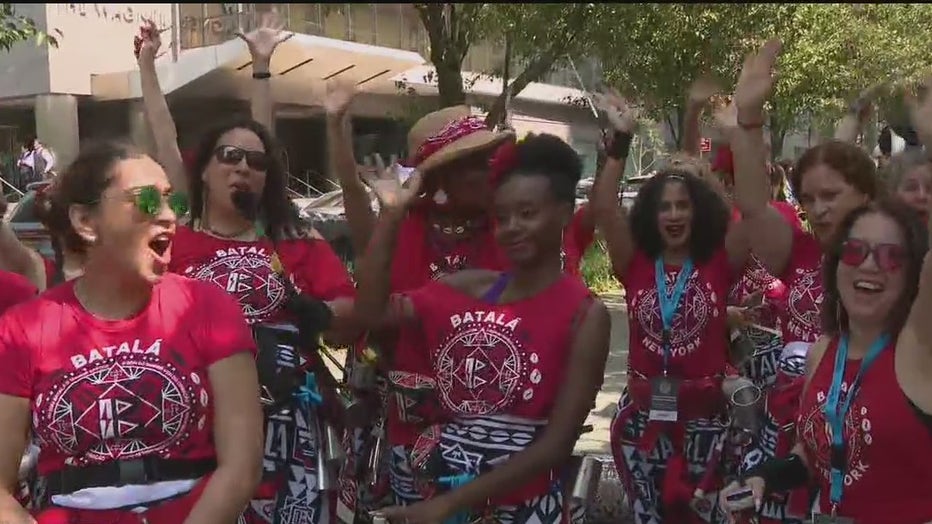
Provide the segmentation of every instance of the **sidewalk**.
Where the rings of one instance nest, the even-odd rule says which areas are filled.
[[[601,297],[609,309],[612,320],[612,331],[610,353],[606,365],[605,376],[601,391],[597,395],[594,408],[586,422],[593,426],[593,431],[582,436],[577,443],[575,452],[610,455],[609,436],[609,427],[626,380],[628,335],[626,309],[623,294],[613,293]]]

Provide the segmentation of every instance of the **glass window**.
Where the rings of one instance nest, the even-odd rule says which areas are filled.
[[[330,38],[345,40],[348,36],[348,25],[347,8],[348,4],[322,4],[324,22],[323,23],[323,35]]]
[[[403,48],[402,30],[403,24],[402,11],[406,6],[403,4],[374,4],[376,31],[376,37],[375,44],[380,46],[392,48]]]
[[[323,14],[323,4],[289,4],[290,16],[290,27],[294,31],[306,34],[317,35],[323,34],[322,20]]]
[[[350,26],[351,30],[350,39],[357,42],[368,44],[374,44],[376,40],[375,36],[376,30],[376,23],[375,12],[376,4],[350,4],[349,13]]]

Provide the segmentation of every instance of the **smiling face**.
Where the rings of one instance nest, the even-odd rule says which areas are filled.
[[[858,207],[868,202],[868,197],[849,184],[841,173],[825,164],[821,163],[803,172],[801,178],[799,200],[801,206],[805,212],[810,225],[815,236],[825,245],[830,242],[839,225],[847,214]]]
[[[207,206],[224,214],[238,213],[233,194],[249,192],[254,196],[254,200],[257,204],[265,188],[267,172],[271,162],[265,147],[260,137],[250,130],[242,128],[234,128],[221,135],[217,142],[212,156],[202,174],[207,196]]]
[[[895,190],[896,196],[906,204],[916,211],[924,220],[928,220],[928,211],[930,199],[932,196],[932,165],[928,164],[924,164],[913,168],[904,174]]]
[[[856,220],[841,251],[836,278],[840,302],[848,313],[849,324],[876,326],[885,324],[898,301],[906,289],[906,266],[908,262],[906,241],[902,230],[892,218],[879,212],[869,212]]]
[[[171,241],[174,234],[177,216],[168,204],[171,188],[166,175],[160,165],[146,155],[119,161],[113,165],[110,183],[99,199],[98,203],[92,207],[75,204],[68,210],[72,226],[88,245],[88,256],[105,263],[107,272],[120,281],[142,280],[154,284],[167,270],[171,255]]]
[[[674,176],[666,181],[661,193],[658,208],[658,215],[657,220],[659,232],[667,249],[676,250],[687,247],[690,238],[693,213],[693,204],[686,185],[681,181],[676,180]]]
[[[561,247],[563,229],[569,222],[573,211],[571,206],[554,198],[549,179],[543,176],[517,175],[508,178],[496,190],[494,200],[495,232],[496,240],[512,264],[518,267],[527,267],[549,255],[558,255]]]
[[[489,158],[491,151],[481,151],[468,156],[438,167],[440,177],[439,186],[448,197],[450,207],[465,213],[483,212],[487,211],[493,199],[492,190],[489,178],[490,171]]]

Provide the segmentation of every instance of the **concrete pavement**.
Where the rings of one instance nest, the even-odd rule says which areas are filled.
[[[610,454],[609,439],[609,427],[619,399],[626,382],[626,375],[628,336],[627,316],[623,294],[615,292],[601,297],[609,309],[612,320],[612,328],[610,354],[606,366],[604,382],[595,402],[595,406],[587,420],[587,424],[591,424],[595,430],[582,436],[576,444],[576,453]]]

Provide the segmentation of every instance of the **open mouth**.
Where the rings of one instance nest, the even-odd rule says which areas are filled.
[[[853,285],[855,290],[860,293],[863,293],[871,295],[875,295],[880,293],[884,291],[884,287],[881,283],[865,280],[855,280]]]
[[[171,245],[171,235],[167,233],[163,233],[152,239],[148,244],[150,248],[157,256],[162,257],[168,250]]]
[[[663,228],[669,236],[673,238],[679,238],[684,235],[685,231],[685,225],[668,225]]]

